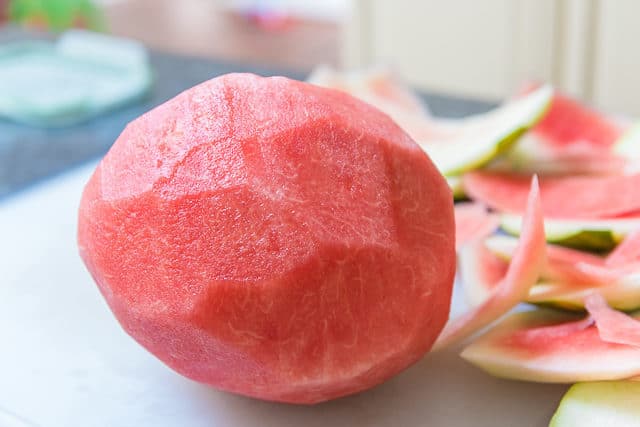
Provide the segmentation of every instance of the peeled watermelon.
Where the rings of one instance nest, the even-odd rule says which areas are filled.
[[[386,115],[346,94],[286,79],[234,74],[210,80],[185,92],[130,123],[97,168],[84,191],[79,212],[78,239],[81,256],[118,321],[132,337],[178,373],[220,389],[264,399],[300,403],[318,402],[368,389],[408,367],[429,350],[447,320],[455,268],[454,218],[451,191],[426,154]]]

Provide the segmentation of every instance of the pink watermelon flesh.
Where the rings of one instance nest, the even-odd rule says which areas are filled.
[[[453,198],[446,182],[425,154],[388,116],[344,93],[286,79],[236,74],[223,76],[194,87],[130,123],[93,174],[84,191],[79,212],[78,239],[81,256],[118,321],[129,334],[170,367],[188,377],[220,389],[264,399],[300,403],[314,403],[365,390],[393,376],[421,358],[429,350],[447,320],[455,268]]]
[[[585,298],[585,307],[594,320],[600,336],[601,340],[611,343],[623,344],[640,347],[640,322],[629,315],[613,309],[609,307],[605,299],[599,294],[594,292]]]
[[[582,318],[563,312],[548,310],[537,310],[512,314],[503,320],[462,351],[463,358],[493,375],[505,378],[537,382],[568,383],[588,381],[624,379],[640,375],[640,348],[627,345],[606,342],[601,339],[591,317]]]
[[[636,230],[625,237],[625,239],[619,244],[616,247],[611,253],[609,253],[605,261],[608,266],[615,267],[620,267],[631,264],[636,264],[640,262],[640,230]]]
[[[545,239],[543,222],[537,178],[533,177],[531,187],[523,222],[523,229],[518,246],[511,261],[504,277],[495,288],[488,299],[465,314],[447,324],[435,344],[434,349],[441,349],[458,342],[487,326],[516,306],[526,298],[531,287],[536,283],[541,269],[545,261]]]
[[[637,213],[640,208],[640,173],[635,175],[551,177],[540,179],[540,190],[545,218],[564,218],[579,219],[610,218],[626,214]],[[526,204],[530,177],[511,174],[484,172],[467,173],[463,178],[464,192],[472,199],[499,211],[518,214],[522,214]]]
[[[622,136],[624,129],[602,114],[561,93],[555,92],[551,105],[544,117],[534,126],[531,132],[543,140],[550,146],[562,149],[571,146],[583,146],[604,151],[608,149]]]
[[[454,212],[456,228],[456,247],[459,248],[463,245],[472,241],[484,238],[494,233],[499,226],[500,222],[498,215],[488,212],[487,208],[480,203],[465,202],[463,203],[457,203],[454,208]]]
[[[550,107],[542,118],[519,142],[512,153],[496,165],[495,170],[514,171],[521,173],[535,173],[546,176],[553,175],[586,174],[618,174],[626,165],[626,160],[613,154],[611,147],[622,135],[626,127],[604,115],[583,105],[579,102],[555,91]],[[530,84],[517,96],[523,96],[538,88],[540,84]]]

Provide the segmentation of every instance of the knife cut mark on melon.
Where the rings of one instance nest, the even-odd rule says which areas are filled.
[[[488,299],[465,314],[447,324],[435,344],[433,349],[441,349],[458,342],[490,324],[516,306],[528,295],[530,289],[536,282],[545,259],[545,244],[540,197],[537,176],[532,179],[524,220],[523,232],[520,238],[518,247],[504,277],[496,287]]]
[[[589,313],[594,319],[601,339],[607,342],[630,345],[636,347],[640,347],[640,321],[633,318],[628,315],[609,307],[605,299],[599,294],[594,292],[585,298],[585,307]]]

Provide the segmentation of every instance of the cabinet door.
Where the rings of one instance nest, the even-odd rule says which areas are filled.
[[[640,25],[638,24],[640,15],[640,1],[634,0],[600,0],[596,5],[594,52],[592,97],[595,104],[604,109],[640,117]]]
[[[513,89],[527,79],[551,80],[553,70],[555,13],[554,0],[426,0],[422,1],[406,0],[361,0],[354,2],[353,25],[347,35],[347,64],[352,66],[382,63],[394,67],[412,83],[422,88],[468,96],[498,99],[512,93]]]

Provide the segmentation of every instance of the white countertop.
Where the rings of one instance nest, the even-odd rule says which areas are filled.
[[[268,403],[223,393],[185,379],[167,368],[144,350],[123,332],[111,314],[78,256],[75,243],[76,213],[82,187],[95,165],[76,170],[0,202],[0,426],[75,427],[146,427],[277,426],[281,427],[370,426],[426,426],[521,427],[546,426],[566,387],[505,381],[493,378],[463,361],[452,351],[425,357],[421,362],[383,385],[362,394],[311,407]],[[463,308],[457,297],[453,302],[456,312]]]

